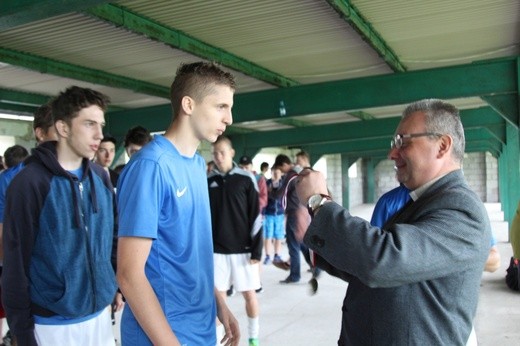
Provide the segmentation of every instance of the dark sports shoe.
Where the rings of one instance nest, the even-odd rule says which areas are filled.
[[[285,278],[287,279],[281,280],[278,282],[281,284],[292,284],[299,283],[300,280],[294,280],[289,277]]]
[[[278,268],[286,271],[290,269],[290,263],[286,261],[277,261],[273,260],[273,265]]]

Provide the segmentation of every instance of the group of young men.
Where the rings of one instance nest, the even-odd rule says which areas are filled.
[[[222,135],[231,123],[235,79],[214,63],[197,62],[180,66],[171,87],[172,122],[165,132],[134,153],[117,180],[117,194],[106,170],[91,161],[97,152],[99,161],[113,150],[102,145],[108,97],[89,88],[69,87],[51,102],[52,123],[58,139],[39,144],[7,187],[3,229],[4,267],[2,277],[2,297],[10,328],[19,345],[114,345],[110,317],[111,304],[121,307],[121,293],[126,300],[121,323],[122,345],[239,345],[240,333],[239,324],[225,303],[225,292],[231,284],[245,296],[250,345],[258,345],[259,311],[255,291],[260,285],[258,266],[262,252],[261,215],[257,181],[252,173],[235,166],[232,143]],[[406,108],[388,156],[395,161],[398,180],[410,190],[411,201],[378,227],[354,216],[331,200],[323,174],[308,169],[308,162],[299,170],[282,155],[276,158],[275,166],[287,175],[280,189],[288,222],[286,230],[291,256],[289,275],[282,284],[300,281],[299,252],[309,255],[308,247],[316,253],[315,264],[350,283],[344,303],[340,345],[389,344],[464,344],[468,341],[477,304],[480,276],[489,247],[490,227],[483,205],[465,183],[460,167],[464,148],[464,133],[456,108],[439,100],[423,100]],[[205,160],[196,151],[202,140],[211,142],[215,167],[207,176]],[[224,327],[217,341],[217,322]]]
[[[214,287],[211,224],[207,183],[203,158],[195,152],[201,140],[215,141],[232,121],[231,110],[235,85],[233,77],[213,63],[195,63],[180,66],[172,86],[173,121],[163,136],[156,136],[152,142],[134,155],[119,178],[116,196],[108,173],[92,161],[97,152],[99,161],[105,155],[111,156],[113,151],[110,145],[100,151],[108,97],[89,88],[71,87],[58,95],[51,103],[52,123],[58,137],[37,146],[23,168],[8,185],[6,196],[3,243],[5,265],[2,277],[2,294],[10,329],[19,345],[114,345],[110,309],[119,289],[128,303],[122,317],[122,344],[127,345],[145,345],[216,344],[215,322],[217,317],[224,327],[223,345],[238,345],[240,334],[237,322]],[[118,242],[117,270],[113,247],[114,240]]]

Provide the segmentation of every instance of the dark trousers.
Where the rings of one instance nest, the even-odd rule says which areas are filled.
[[[295,213],[288,213],[286,220],[286,237],[289,255],[290,257],[290,271],[289,278],[293,281],[298,281],[301,279],[300,258],[300,251],[301,251],[308,265],[311,267],[310,255],[309,250],[306,245],[298,241],[295,236],[296,232],[296,228],[297,222]],[[313,275],[318,275],[320,270],[316,268],[319,272],[314,272]]]

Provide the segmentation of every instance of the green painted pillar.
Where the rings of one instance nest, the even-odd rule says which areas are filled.
[[[349,183],[349,179],[348,170],[351,164],[350,162],[350,158],[345,154],[341,154],[341,165],[342,187],[342,201],[343,201],[342,205],[344,208],[349,209],[349,190],[350,192]]]
[[[520,133],[518,127],[506,122],[506,139],[507,143],[503,155],[505,163],[504,168],[505,170],[503,179],[505,180],[505,189],[501,189],[502,204],[505,220],[511,223],[515,213],[520,197]]]
[[[365,189],[364,193],[365,199],[364,203],[375,203],[375,168],[377,161],[372,158],[367,158],[363,160],[365,164],[365,170],[364,185]]]
[[[498,160],[498,169],[499,191],[499,200],[501,204],[502,211],[504,212],[504,217],[506,221],[507,219],[505,215],[506,211],[504,210],[508,209],[508,205],[507,192],[509,190],[509,186],[507,177],[508,167],[507,169],[508,164],[507,157],[507,149],[504,145],[504,149]]]

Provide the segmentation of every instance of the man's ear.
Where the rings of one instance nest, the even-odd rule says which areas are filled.
[[[44,136],[42,128],[38,127],[34,129],[34,135],[36,139],[37,142],[39,143],[43,141]]]
[[[439,149],[438,156],[439,158],[445,155],[450,152],[453,145],[453,138],[449,135],[445,134],[440,138],[439,143]]]
[[[55,125],[56,131],[59,137],[63,137],[67,138],[70,132],[70,128],[66,122],[62,120],[59,120],[55,122]]]
[[[181,101],[181,107],[184,113],[191,115],[193,111],[195,105],[195,101],[190,97],[188,96],[184,96]]]

